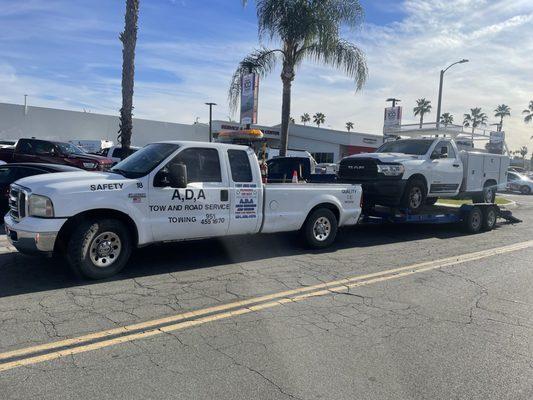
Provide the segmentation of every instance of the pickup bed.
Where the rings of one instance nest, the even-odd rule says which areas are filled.
[[[262,184],[259,165],[253,150],[243,146],[179,141],[149,144],[115,166],[108,172],[80,172],[64,173],[21,179],[11,186],[10,201],[11,211],[4,218],[8,238],[19,251],[26,253],[63,254],[75,272],[89,278],[101,278],[113,275],[124,267],[134,247],[159,242],[187,240],[221,236],[279,232],[299,230],[308,245],[317,248],[328,246],[335,238],[339,226],[357,224],[361,210],[361,186],[356,184]]]
[[[20,138],[14,147],[0,148],[0,160],[10,163],[16,163],[21,162],[58,164],[71,166],[87,170],[105,170],[111,167],[113,161],[108,158],[85,153],[75,146],[69,143],[51,141],[29,138]]]

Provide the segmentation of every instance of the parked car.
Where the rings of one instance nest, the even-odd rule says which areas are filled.
[[[96,154],[109,158],[113,161],[113,165],[121,161],[122,161],[124,152],[123,148],[120,146],[110,146],[112,147],[102,149],[101,151]],[[131,146],[128,151],[127,156],[126,158],[137,151],[141,147],[137,147]]]
[[[15,145],[16,143],[16,141],[2,140],[0,140],[0,148],[9,147],[11,147]]]
[[[290,156],[288,157],[277,157],[267,161],[267,178],[269,183],[284,183],[291,182],[294,171],[296,171],[299,181],[303,181],[315,183],[322,182],[334,182],[336,178],[336,173],[315,173],[315,167],[312,158],[306,157],[300,157]]]
[[[445,138],[419,138],[398,140],[385,143],[373,153],[352,155],[341,160],[338,173],[340,181],[362,183],[366,206],[376,205],[399,207],[414,213],[418,212],[427,204],[434,204],[438,198],[470,198],[477,203],[494,203],[497,188],[506,188],[506,174],[509,164],[509,157],[500,155],[471,151],[459,151],[454,140]]]
[[[63,172],[80,171],[79,168],[56,164],[32,163],[14,163],[10,164],[6,164],[0,165],[0,210],[5,213],[9,210],[9,204],[8,206],[10,184],[20,179],[31,176],[56,172]]]
[[[525,175],[515,172],[507,172],[507,189],[511,191],[518,191],[525,195],[530,195],[533,191],[533,179]]]
[[[110,159],[105,157],[89,154],[74,145],[68,143],[35,139],[22,138],[18,140],[16,146],[11,148],[0,148],[0,159],[9,163],[27,162],[32,163],[43,163],[60,164],[72,166],[87,170],[108,170],[114,162]]]

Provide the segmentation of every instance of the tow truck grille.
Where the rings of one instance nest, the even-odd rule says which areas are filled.
[[[346,158],[340,162],[338,175],[341,179],[350,181],[369,180],[378,177],[377,166],[376,160],[368,158],[369,159],[361,158]]]
[[[12,185],[10,189],[9,200],[10,215],[15,221],[19,221],[20,219],[25,217],[26,201],[26,193],[19,187]]]

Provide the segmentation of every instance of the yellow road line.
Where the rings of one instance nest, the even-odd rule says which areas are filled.
[[[527,248],[533,246],[533,240],[515,244],[417,264],[325,283],[286,291],[241,301],[185,313],[177,315],[99,332],[74,338],[21,349],[0,354],[0,372],[21,366],[25,366],[55,359],[68,355],[78,354],[134,340],[151,337],[160,334],[197,326],[202,324],[253,312],[332,293],[340,293],[355,287],[381,282],[448,266],[460,264]],[[76,346],[71,348],[57,350],[44,354],[34,356],[30,354],[67,346]],[[93,343],[83,344],[88,341],[105,338],[116,334],[122,334],[121,336]],[[1,363],[1,360],[17,357],[29,354],[27,358]],[[155,326],[196,317],[202,317],[161,327]],[[127,332],[146,329],[146,330],[134,333]],[[225,311],[226,310],[244,306],[235,310]]]

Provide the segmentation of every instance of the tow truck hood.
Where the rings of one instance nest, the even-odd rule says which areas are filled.
[[[423,156],[403,154],[404,153],[363,153],[360,154],[349,156],[349,158],[354,159],[376,159],[382,162],[387,163],[399,163],[416,160],[423,158]]]
[[[95,193],[123,191],[128,189],[135,190],[138,180],[127,178],[119,174],[107,172],[99,172],[77,171],[75,172],[51,173],[24,178],[17,181],[16,184],[29,189],[34,193],[47,196],[52,198],[58,195],[63,196],[70,193],[78,193],[82,192]]]

